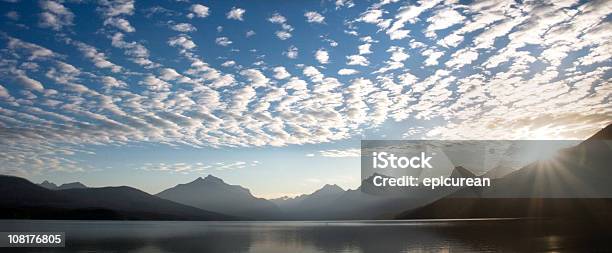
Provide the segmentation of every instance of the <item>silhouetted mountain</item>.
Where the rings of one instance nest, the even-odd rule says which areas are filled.
[[[59,186],[58,186],[55,184],[46,180],[39,184],[39,185],[45,188],[52,190],[62,190],[78,188],[80,189],[84,188],[88,188],[87,186],[79,182],[66,183]]]
[[[493,180],[490,187],[477,194],[467,188],[415,210],[409,210],[398,215],[399,218],[465,218],[488,217],[581,217],[608,216],[612,215],[612,188],[610,184],[612,177],[612,149],[610,145],[612,124],[576,146],[561,150],[555,159],[534,162],[502,178]],[[481,195],[487,198],[476,198]]]
[[[52,190],[57,190],[58,188],[59,187],[55,184],[46,180],[39,184],[39,185],[47,189]]]
[[[251,218],[256,219],[278,219],[281,215],[280,209],[273,203],[265,199],[254,197],[249,190],[237,185],[229,185],[219,178],[209,175],[205,178],[199,178],[189,183],[181,184],[163,191],[157,194],[159,197],[180,203],[216,212],[234,216]]]
[[[74,189],[79,189],[88,188],[87,186],[79,182],[71,182],[73,183],[68,183],[60,185],[58,188],[59,190]]]
[[[152,220],[218,220],[231,218],[230,217],[169,201],[127,186],[94,188],[75,188],[63,190],[50,190],[18,177],[0,175],[0,218],[56,219],[119,219]]]

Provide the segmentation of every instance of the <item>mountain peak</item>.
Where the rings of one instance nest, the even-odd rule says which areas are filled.
[[[48,189],[54,190],[58,188],[59,187],[55,184],[47,180],[44,180],[43,182],[39,184],[41,186]]]
[[[224,181],[222,179],[209,174],[205,178],[199,177],[190,183],[224,183]]]
[[[326,184],[320,189],[314,192],[313,195],[316,194],[331,194],[335,193],[344,192],[344,189],[343,189],[339,186],[335,184]]]

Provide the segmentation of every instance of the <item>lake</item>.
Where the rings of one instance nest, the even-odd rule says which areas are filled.
[[[575,252],[588,251],[611,251],[612,230],[604,224],[545,220],[436,220],[414,221],[358,221],[238,222],[138,221],[52,221],[8,220],[0,221],[0,231],[50,231],[66,233],[66,248],[13,248],[10,252],[221,252],[260,252],[265,253],[308,252],[376,252],[480,252],[571,251]]]

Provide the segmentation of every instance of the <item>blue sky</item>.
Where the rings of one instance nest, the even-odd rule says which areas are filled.
[[[612,121],[611,99],[611,1],[562,1],[540,2],[488,1],[253,1],[0,1],[1,18],[0,45],[0,172],[24,176],[37,182],[47,179],[60,183],[78,180],[93,186],[131,185],[152,193],[212,173],[231,183],[244,185],[260,196],[270,197],[311,192],[326,183],[336,183],[348,189],[359,185],[358,147],[361,139],[583,139]]]

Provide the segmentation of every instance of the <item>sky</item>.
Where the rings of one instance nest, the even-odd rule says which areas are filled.
[[[1,0],[0,9],[0,173],[23,176],[37,183],[47,179],[56,183],[79,181],[91,186],[128,185],[152,193],[211,174],[246,187],[256,196],[274,197],[312,192],[327,183],[353,189],[359,185],[359,141],[365,139],[584,139],[612,122],[611,83],[612,1],[399,1],[395,0],[365,1],[336,0],[330,1],[139,1]]]

